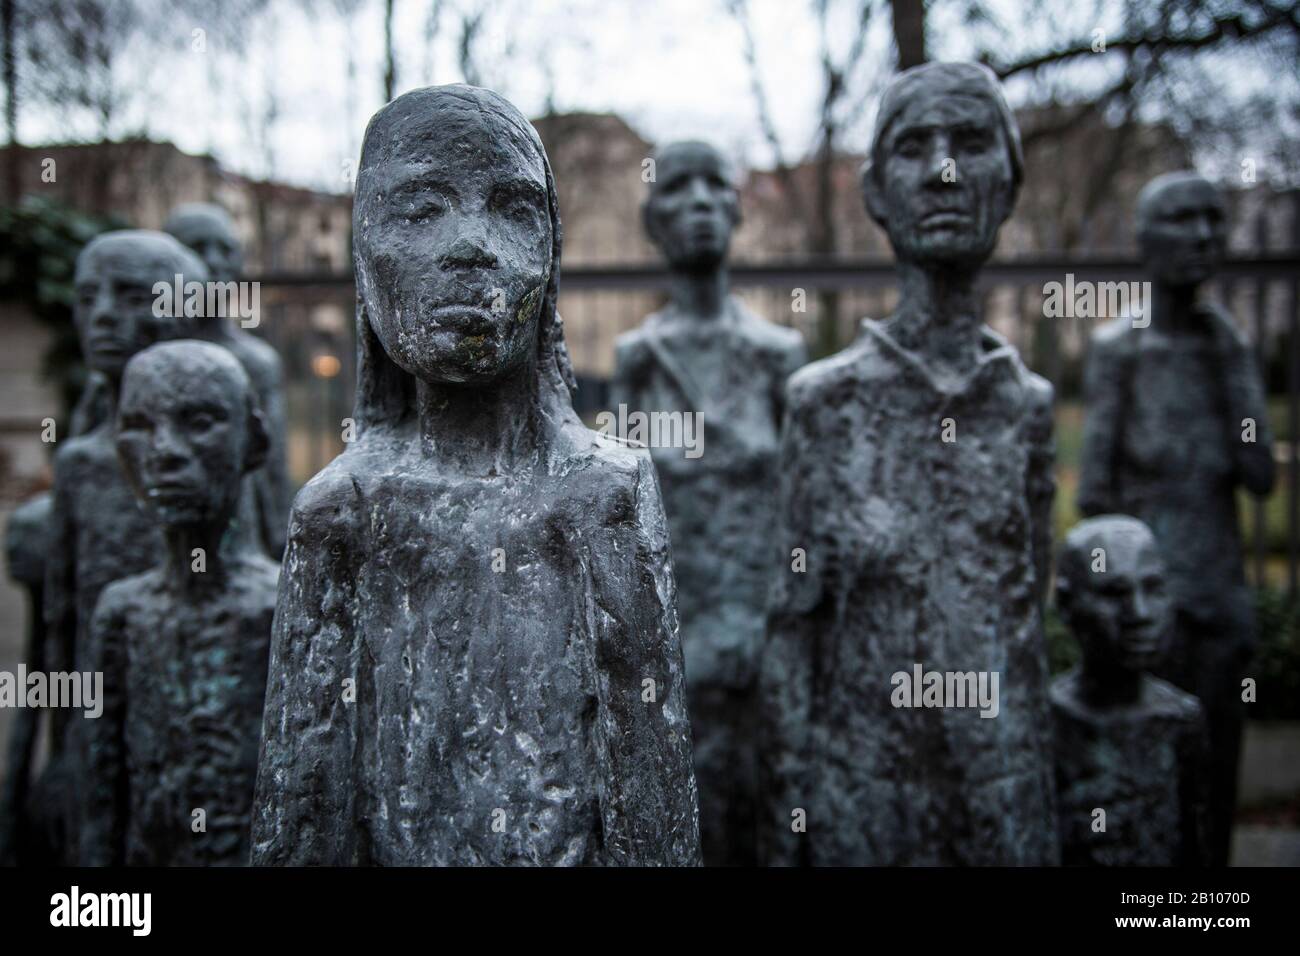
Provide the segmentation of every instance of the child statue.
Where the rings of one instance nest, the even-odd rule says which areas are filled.
[[[1062,862],[1066,865],[1152,866],[1205,865],[1208,861],[1206,744],[1203,711],[1197,699],[1146,672],[1166,651],[1172,617],[1164,563],[1150,528],[1129,516],[1110,515],[1084,520],[1068,534],[1058,562],[1056,587],[1058,610],[1082,647],[1082,664],[1054,680],[1050,692],[1055,728],[1056,771]]]
[[[453,84],[407,92],[376,113],[366,130],[356,185],[354,255],[359,297],[356,441],[299,492],[293,507],[273,637],[253,834],[253,863],[366,865],[583,864],[697,864],[700,858],[695,784],[667,529],[650,457],[584,427],[571,406],[572,381],[556,306],[561,242],[556,190],[540,138],[516,108],[492,91]]]
[[[101,594],[91,628],[105,689],[103,714],[91,723],[89,757],[95,787],[82,858],[97,865],[244,865],[248,862],[250,823],[278,567],[248,535],[230,533],[243,479],[263,463],[270,442],[254,388],[241,363],[228,350],[199,340],[155,344],[127,363],[117,409],[116,446],[139,503],[164,534],[161,561],[152,570],[113,582]]]

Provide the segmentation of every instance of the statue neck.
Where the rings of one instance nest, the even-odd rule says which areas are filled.
[[[1094,708],[1102,709],[1136,704],[1140,698],[1143,672],[1102,663],[1085,657],[1081,671],[1081,692],[1085,703]]]
[[[415,381],[421,453],[436,460],[441,468],[479,477],[514,472],[539,460],[556,417],[547,414],[537,356],[530,354],[526,367],[491,383],[468,385]]]
[[[207,522],[165,527],[164,534],[166,552],[165,569],[168,582],[177,591],[187,593],[201,591],[223,583],[232,558],[246,546],[242,534],[226,535],[230,514],[224,518]],[[201,549],[201,559],[195,549]]]
[[[670,298],[678,313],[705,320],[718,320],[726,313],[729,294],[729,277],[725,265],[720,263],[716,268],[706,271],[687,271],[674,269],[671,274]]]
[[[1162,332],[1172,335],[1191,333],[1202,330],[1203,324],[1196,310],[1197,301],[1199,296],[1199,286],[1194,284],[1177,286],[1156,282],[1152,286],[1151,321],[1153,326]]]
[[[974,290],[977,268],[945,267],[941,269],[924,268],[916,263],[899,261],[898,266],[900,281],[899,307],[885,325],[889,335],[901,346],[947,371],[961,373],[973,367],[979,357],[982,319],[981,308]]]

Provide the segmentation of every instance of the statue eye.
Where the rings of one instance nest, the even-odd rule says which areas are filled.
[[[142,431],[147,431],[152,429],[152,422],[143,416],[136,414],[129,414],[122,417],[118,425],[119,432]]]
[[[152,303],[155,297],[151,289],[140,285],[119,286],[118,295],[123,303],[133,308]]]
[[[895,144],[895,152],[899,155],[908,158],[916,158],[921,155],[923,146],[920,136],[912,134],[901,137]]]
[[[221,417],[210,411],[200,409],[192,411],[186,414],[185,419],[187,426],[196,431],[206,431],[219,423]]]
[[[522,222],[533,222],[539,214],[536,200],[529,195],[512,192],[499,192],[493,196],[491,208],[495,211]]]
[[[412,223],[423,222],[433,219],[443,214],[447,208],[447,204],[440,196],[430,195],[416,200],[411,204],[411,208],[407,215],[407,220]]]

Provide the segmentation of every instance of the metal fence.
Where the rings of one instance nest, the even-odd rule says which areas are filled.
[[[1300,567],[1300,362],[1300,252],[1229,259],[1207,291],[1227,307],[1256,345],[1266,381],[1280,478],[1270,498],[1250,501],[1244,527],[1252,582],[1284,585],[1294,601]],[[263,334],[284,356],[291,428],[290,455],[295,477],[303,481],[342,450],[341,422],[350,415],[355,372],[354,293],[351,276],[267,276],[262,278]],[[982,272],[980,288],[987,321],[1019,348],[1028,365],[1055,384],[1061,424],[1074,427],[1080,414],[1082,367],[1088,335],[1104,319],[1047,318],[1044,314],[1045,285],[1073,276],[1074,282],[1131,282],[1145,278],[1140,265],[1132,260],[1039,258],[989,264]],[[889,315],[897,300],[896,274],[890,261],[832,261],[733,266],[732,289],[754,310],[771,321],[800,329],[813,346],[829,336],[842,345],[852,339],[860,317]],[[606,382],[612,367],[614,338],[641,323],[647,314],[665,301],[669,277],[661,268],[630,266],[564,270],[560,303],[568,343],[579,377],[578,410],[589,416],[605,406]],[[1073,497],[1073,477],[1068,459],[1078,448],[1062,448],[1061,495]]]

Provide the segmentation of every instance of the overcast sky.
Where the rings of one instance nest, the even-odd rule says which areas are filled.
[[[242,26],[243,50],[226,49],[209,23],[175,20],[174,32],[142,38],[121,61],[116,82],[148,94],[130,99],[112,133],[143,133],[193,152],[212,152],[226,167],[257,177],[334,190],[346,188],[345,164],[354,162],[366,120],[382,104],[383,2],[363,0],[352,17],[340,16],[327,0],[309,12],[295,0],[278,0],[267,13]],[[549,95],[557,109],[619,113],[650,141],[691,136],[712,140],[743,164],[768,166],[773,158],[762,137],[740,31],[723,0],[496,0],[488,5],[482,40],[484,83],[503,93],[531,117],[545,111]],[[822,85],[819,32],[806,0],[749,0],[758,56],[772,112],[788,160],[803,157],[813,139]],[[980,38],[1011,59],[1020,49],[1049,47],[1118,24],[1118,4],[1103,0],[1099,15],[1089,0],[1061,4],[1053,17],[1024,17],[1020,0],[996,0],[1009,29],[1004,35],[993,26],[976,35],[939,4],[928,25],[932,59],[969,57]],[[479,8],[482,0],[443,0],[442,33],[431,46],[424,39],[431,0],[397,0],[398,90],[462,80],[456,53],[460,25],[456,10]],[[844,145],[864,149],[877,88],[892,69],[891,27],[883,13],[868,32],[867,53],[851,81],[850,101],[865,104]],[[79,129],[28,110],[19,132],[27,142],[97,137],[89,118]],[[855,2],[831,0],[830,48],[841,58],[856,34]],[[194,30],[209,27],[205,53],[191,50]],[[1106,79],[1101,67],[1078,72],[1080,84]],[[1250,80],[1248,71],[1233,73],[1241,85],[1268,84],[1267,75]]]

